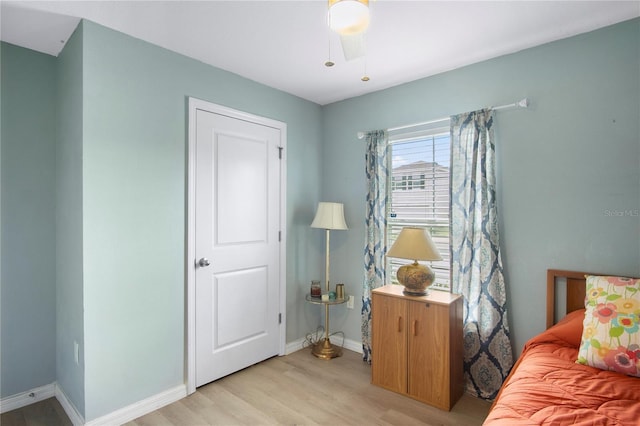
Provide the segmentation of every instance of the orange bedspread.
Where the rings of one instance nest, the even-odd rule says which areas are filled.
[[[484,424],[493,426],[504,425],[640,425],[640,379],[614,372],[605,371],[575,363],[582,332],[582,321],[584,317],[584,310],[571,313],[556,325],[528,341],[521,355],[498,395]]]

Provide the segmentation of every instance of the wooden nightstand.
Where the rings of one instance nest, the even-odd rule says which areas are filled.
[[[442,409],[450,410],[463,393],[463,351],[462,318],[463,312],[462,297],[451,293],[432,290],[425,296],[407,296],[403,294],[403,287],[398,285],[389,285],[373,290],[372,295],[372,383]]]

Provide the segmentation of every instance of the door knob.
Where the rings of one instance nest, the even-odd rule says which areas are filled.
[[[206,258],[202,257],[198,262],[199,266],[201,267],[205,267],[210,265],[210,261]]]

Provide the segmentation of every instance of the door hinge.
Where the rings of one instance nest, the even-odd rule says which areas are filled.
[[[278,231],[278,241],[281,242],[282,236],[282,231]]]
[[[278,315],[278,324],[281,324],[282,322],[282,315],[280,312]]]
[[[282,159],[283,154],[283,150],[284,148],[282,147],[278,147],[279,153],[279,159]]]

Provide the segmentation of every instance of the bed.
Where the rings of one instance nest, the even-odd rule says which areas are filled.
[[[612,302],[620,298],[605,292],[599,287],[600,294],[590,286],[589,296],[586,300],[586,275],[597,275],[573,271],[547,270],[547,330],[529,340],[525,345],[522,353],[495,399],[484,425],[491,426],[510,425],[640,425],[640,378],[632,375],[640,370],[630,370],[625,374],[575,362],[580,357],[585,362],[583,351],[591,348],[583,346],[583,324],[585,320],[585,303],[598,296],[608,297]],[[627,306],[635,317],[635,330],[637,332],[639,305]],[[629,352],[636,361],[635,367],[640,368],[640,351]],[[557,288],[566,287],[566,297],[558,297]],[[631,300],[640,296],[640,292],[632,290]],[[556,322],[558,310],[563,311],[560,320]],[[587,311],[590,315],[593,311],[588,304]],[[638,347],[632,344],[632,350]]]

